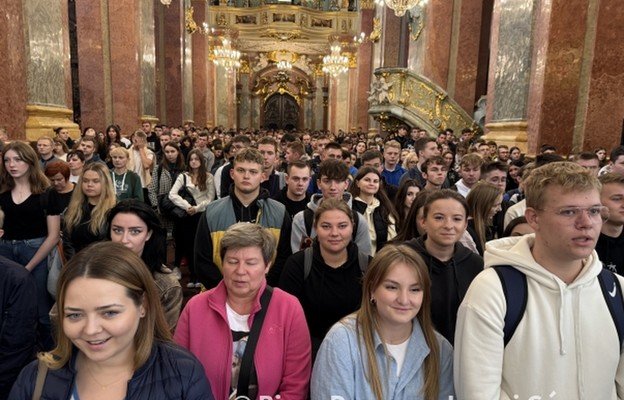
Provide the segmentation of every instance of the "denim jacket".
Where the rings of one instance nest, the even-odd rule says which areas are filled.
[[[327,335],[320,348],[313,370],[311,386],[312,400],[321,400],[374,399],[375,397],[367,380],[368,364],[363,344],[359,345],[355,330],[355,318],[352,314],[334,325]],[[430,353],[421,328],[418,319],[414,319],[412,333],[410,337],[404,362],[398,377],[396,372],[397,365],[393,357],[385,355],[384,347],[378,334],[374,335],[376,359],[384,388],[384,400],[416,400],[423,399],[422,390],[424,383],[424,359]],[[440,348],[439,400],[448,400],[454,397],[453,372],[453,353],[451,344],[436,332]],[[390,370],[386,369],[389,364]]]

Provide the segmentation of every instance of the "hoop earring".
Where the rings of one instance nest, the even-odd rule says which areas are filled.
[[[376,304],[376,300],[372,295],[370,299],[371,304],[375,305]]]

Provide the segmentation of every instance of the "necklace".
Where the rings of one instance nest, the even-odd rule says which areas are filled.
[[[123,374],[119,377],[111,382],[110,382],[106,384],[102,384],[95,376],[95,375],[91,370],[88,364],[85,367],[87,371],[93,380],[102,390],[106,390],[106,389],[122,380],[122,379],[127,375]]]

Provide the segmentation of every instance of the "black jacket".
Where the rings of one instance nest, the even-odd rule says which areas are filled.
[[[36,285],[33,276],[22,266],[0,255],[0,400],[6,399],[13,384],[21,369],[35,358],[36,331],[38,316],[36,299]]]
[[[432,294],[431,298],[432,318],[436,330],[453,344],[456,323],[457,311],[471,282],[484,268],[483,259],[459,243],[456,243],[453,258],[445,263],[427,252],[424,243],[427,235],[405,242],[415,249],[423,258],[429,269],[432,284],[431,289]]]
[[[137,370],[128,382],[126,400],[210,400],[214,399],[210,386],[201,363],[187,351],[172,343],[156,342],[146,363]],[[77,351],[68,364],[62,368],[48,371],[41,398],[43,400],[67,400],[71,398],[71,391],[75,381],[76,372],[74,368]],[[11,392],[10,399],[21,400],[31,400],[35,385],[38,362],[34,361],[21,372]]]
[[[315,240],[313,247],[312,266],[308,278],[304,280],[304,251],[295,252],[286,262],[279,284],[279,288],[297,297],[301,303],[311,335],[314,355],[331,326],[347,315],[360,308],[362,293],[362,272],[358,262],[357,245],[352,242],[347,247],[348,257],[346,263],[338,268],[334,268],[326,264],[321,255],[319,242]]]
[[[388,238],[388,224],[385,220],[389,217],[383,215],[383,210],[381,205],[374,209],[372,217],[373,217],[373,222],[374,228],[376,235],[376,243],[375,248],[377,252],[382,249],[387,242]],[[353,209],[363,215],[365,214],[367,208],[367,204],[361,200],[353,199],[352,206]]]

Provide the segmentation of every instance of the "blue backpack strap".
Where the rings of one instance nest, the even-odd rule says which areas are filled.
[[[601,272],[599,273],[598,278],[604,298],[615,325],[617,331],[621,350],[624,339],[624,299],[622,295],[621,286],[617,278],[614,273],[607,269],[603,268]]]
[[[497,274],[501,282],[506,303],[507,308],[504,320],[504,326],[503,330],[504,336],[504,346],[508,344],[521,320],[526,309],[528,294],[526,275],[514,267],[507,265],[502,265],[493,267]]]

